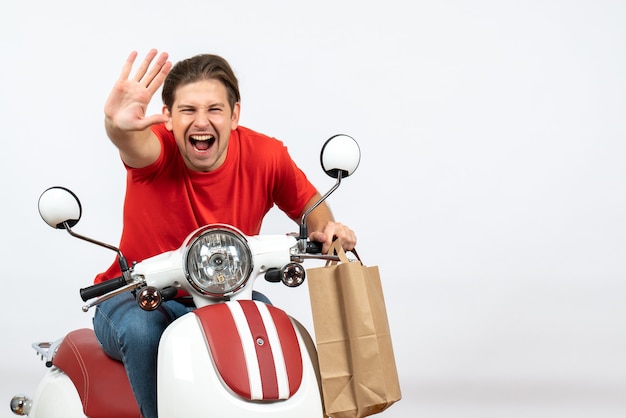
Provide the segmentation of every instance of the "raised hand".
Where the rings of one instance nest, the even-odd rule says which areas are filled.
[[[131,52],[123,66],[122,71],[107,100],[104,107],[107,129],[110,134],[145,130],[152,125],[167,121],[167,117],[161,114],[147,116],[146,112],[151,99],[162,84],[173,64],[168,60],[168,54],[164,52],[160,54],[154,63],[151,64],[159,52],[155,49],[151,49],[132,77],[130,76],[133,65],[138,54],[136,51]]]

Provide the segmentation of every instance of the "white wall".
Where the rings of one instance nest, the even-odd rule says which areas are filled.
[[[306,3],[287,1],[48,1],[6,0],[0,14],[0,110],[4,148],[0,156],[0,177],[4,186],[2,255],[5,296],[0,308],[2,342],[0,398],[0,416],[9,416],[8,401],[15,392],[32,392],[43,369],[30,348],[30,342],[58,338],[71,328],[90,325],[91,314],[82,314],[78,291],[111,262],[112,254],[50,229],[39,218],[36,206],[40,191],[57,184],[71,187],[82,199],[84,214],[77,231],[114,243],[119,239],[124,173],[114,149],[104,134],[102,106],[127,54],[135,48],[143,55],[151,47],[169,51],[174,61],[205,51],[224,55],[233,65],[242,83],[242,124],[282,139],[317,186],[324,191],[333,184],[319,170],[317,153],[325,138],[342,131],[353,136],[361,143],[363,158],[360,168],[330,200],[336,216],[359,232],[359,252],[366,262],[381,267],[404,398],[384,416],[465,417],[623,417],[626,413],[626,305],[625,301],[626,201],[624,156],[626,152],[626,3],[617,1],[319,1]],[[309,322],[306,287],[290,292],[274,287],[267,291],[276,304]],[[281,233],[295,228],[275,212],[265,225],[266,232]]]

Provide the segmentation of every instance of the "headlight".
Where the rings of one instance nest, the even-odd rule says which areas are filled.
[[[245,285],[252,270],[252,258],[250,249],[243,234],[234,228],[224,225],[209,225],[200,229],[186,240],[183,258],[185,275],[190,284],[200,293],[215,297],[223,297],[234,293]]]

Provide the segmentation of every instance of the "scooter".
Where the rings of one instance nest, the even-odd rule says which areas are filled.
[[[201,417],[209,410],[214,417],[317,417],[324,417],[316,350],[310,335],[299,322],[277,307],[252,300],[252,291],[255,279],[262,275],[270,282],[281,282],[290,287],[299,286],[305,279],[306,272],[302,264],[306,259],[335,260],[337,256],[321,253],[321,244],[309,241],[306,224],[307,215],[339,187],[341,180],[355,172],[360,160],[360,149],[355,140],[348,135],[336,135],[325,141],[320,157],[323,170],[337,182],[303,217],[298,234],[247,236],[233,226],[221,224],[206,225],[190,233],[179,248],[135,263],[128,263],[118,248],[76,233],[72,229],[82,216],[82,207],[74,193],[64,187],[51,187],[39,197],[39,213],[51,227],[65,230],[72,236],[117,252],[122,276],[80,290],[84,311],[122,292],[134,292],[137,303],[145,310],[153,310],[182,290],[189,294],[196,309],[174,321],[164,332],[159,343],[157,367],[157,405],[160,418]],[[11,399],[10,406],[14,414],[36,418],[139,418],[140,414],[122,363],[109,358],[101,348],[91,328],[72,330],[58,341],[34,343],[33,347],[49,369],[38,386],[34,398],[18,394]]]

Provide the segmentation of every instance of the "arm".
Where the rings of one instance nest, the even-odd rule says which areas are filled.
[[[127,165],[137,168],[143,167],[155,162],[161,151],[160,142],[150,128],[154,124],[165,122],[169,119],[161,114],[146,116],[146,111],[152,97],[162,84],[172,65],[168,60],[168,53],[161,53],[151,68],[151,63],[158,53],[154,48],[148,54],[139,67],[133,77],[129,78],[132,67],[137,56],[137,52],[132,52],[126,60],[119,78],[115,84],[107,100],[104,108],[105,116],[105,127],[107,134],[119,151],[122,159]]]
[[[326,253],[329,249],[334,238],[340,238],[342,241],[342,245],[345,250],[349,250],[353,249],[357,241],[355,233],[345,225],[335,222],[331,210],[324,201],[307,216],[307,227],[309,231],[309,239],[313,241],[323,242],[322,252]],[[318,192],[309,201],[302,212],[303,214],[321,198]]]

